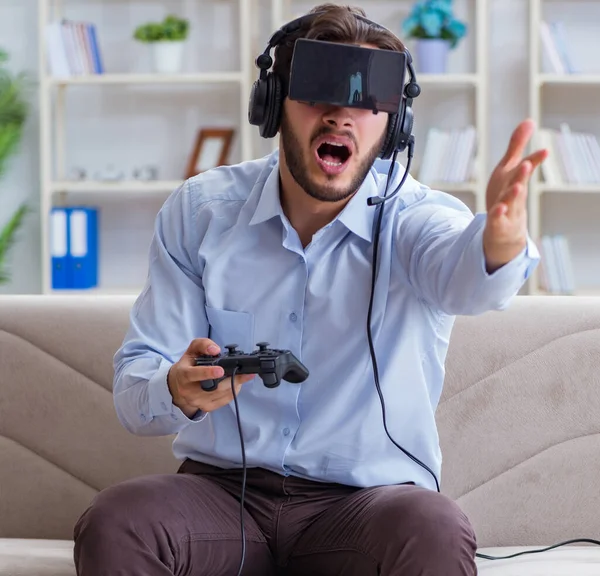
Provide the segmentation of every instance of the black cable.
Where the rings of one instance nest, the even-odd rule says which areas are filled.
[[[434,472],[426,465],[397,443],[390,434],[387,427],[385,404],[379,381],[379,375],[376,356],[371,331],[371,321],[377,272],[376,268],[380,231],[383,214],[384,203],[398,193],[403,185],[409,173],[414,147],[414,140],[411,136],[408,145],[408,158],[404,174],[399,184],[391,194],[387,196],[389,184],[392,179],[397,154],[397,150],[394,152],[388,174],[384,195],[369,198],[367,202],[369,206],[380,206],[374,237],[371,292],[367,320],[367,332],[374,374],[374,379],[382,410],[384,429],[391,442],[407,456],[430,473],[435,480],[437,491],[440,492],[440,485]],[[545,552],[561,546],[580,542],[600,545],[600,541],[584,538],[570,540],[553,545],[546,548],[519,552],[511,555],[499,557],[476,553],[476,557],[489,560],[495,560],[508,559],[523,555]]]
[[[246,463],[245,446],[243,438],[243,434],[239,412],[239,409],[237,397],[235,389],[235,378],[238,368],[235,367],[231,376],[231,385],[235,407],[236,415],[241,447],[243,473],[240,503],[240,524],[242,543],[242,548],[241,559],[237,576],[241,576],[245,560],[246,546],[244,519],[244,506],[246,483],[246,478],[247,472]]]
[[[483,554],[480,553],[476,553],[476,556],[484,559],[493,560],[509,559],[523,555],[530,554],[539,553],[551,550],[556,548],[562,546],[575,543],[588,543],[598,545],[600,546],[600,541],[595,540],[591,539],[584,538],[582,539],[576,539],[570,540],[553,545],[546,548],[533,550],[529,550],[520,552],[505,556],[500,557],[496,557]]]
[[[440,486],[437,478],[434,472],[426,465],[395,441],[389,432],[387,425],[385,403],[381,389],[379,379],[379,374],[376,355],[371,330],[371,322],[374,300],[374,296],[377,273],[377,260],[380,232],[384,205],[386,200],[388,200],[398,193],[408,176],[412,160],[414,140],[411,138],[408,145],[408,159],[404,174],[399,184],[389,197],[387,195],[388,188],[393,175],[394,168],[396,162],[397,150],[394,152],[388,174],[386,186],[383,197],[376,196],[368,199],[368,205],[380,205],[376,227],[374,234],[374,241],[372,271],[371,293],[367,318],[367,333],[373,368],[375,384],[380,401],[382,410],[384,428],[387,435],[391,442],[407,456],[426,470],[433,476],[436,486],[438,492],[440,492]]]

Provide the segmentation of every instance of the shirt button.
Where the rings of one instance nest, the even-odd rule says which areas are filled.
[[[292,312],[289,316],[289,318],[292,322],[296,322],[297,318],[297,316],[296,314]]]
[[[290,429],[286,427],[286,428],[283,429],[283,434],[284,436],[288,436],[290,433]]]
[[[303,256],[299,256],[298,259],[300,263],[304,263],[304,261],[305,261]]]
[[[143,423],[144,422],[146,421],[146,417],[145,414],[141,413],[140,416],[140,417]]]
[[[161,406],[163,410],[166,410],[167,408],[165,402],[161,402]]]

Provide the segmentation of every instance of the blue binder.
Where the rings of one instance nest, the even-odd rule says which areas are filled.
[[[71,289],[86,289],[96,287],[98,283],[98,223],[97,210],[89,207],[69,207],[69,246],[68,277]]]
[[[68,210],[65,208],[54,207],[51,211],[50,222],[50,243],[51,265],[51,284],[53,289],[65,289],[69,287],[68,277],[67,277],[69,265],[68,262],[69,243],[68,232]]]
[[[87,289],[96,287],[98,283],[98,258],[99,254],[98,239],[98,212],[96,208],[72,206],[68,207],[53,207],[51,214],[51,246],[52,268],[52,289]]]

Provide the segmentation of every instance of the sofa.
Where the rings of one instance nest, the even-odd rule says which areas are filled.
[[[587,538],[600,540],[600,437],[600,298],[557,296],[516,296],[507,310],[457,319],[448,354],[445,389],[437,413],[444,459],[441,490],[458,501],[475,527],[481,554],[501,556],[537,549],[571,539]],[[133,297],[126,296],[0,295],[0,576],[73,576],[72,527],[93,496],[105,487],[137,475],[175,471],[178,465],[171,453],[171,437],[149,438],[132,436],[117,422],[112,399],[112,356],[123,338]],[[600,546],[576,544],[504,560],[478,559],[479,573],[485,576],[600,575]]]

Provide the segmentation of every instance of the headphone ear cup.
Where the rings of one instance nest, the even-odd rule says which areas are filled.
[[[279,128],[282,109],[282,85],[280,79],[276,74],[270,73],[267,78],[265,114],[260,129],[261,136],[265,138],[273,138],[277,133]]]
[[[248,113],[248,120],[251,125],[260,126],[263,124],[265,118],[266,108],[267,82],[258,78],[253,84],[250,95]]]
[[[398,114],[393,114],[389,116],[385,140],[379,156],[383,159],[388,159],[392,156],[394,149],[394,144],[397,138],[396,133],[398,125]]]
[[[414,119],[412,108],[410,106],[406,106],[401,128],[399,131],[397,138],[397,143],[396,145],[399,152],[403,152],[406,148],[409,142],[409,139],[412,134]]]

